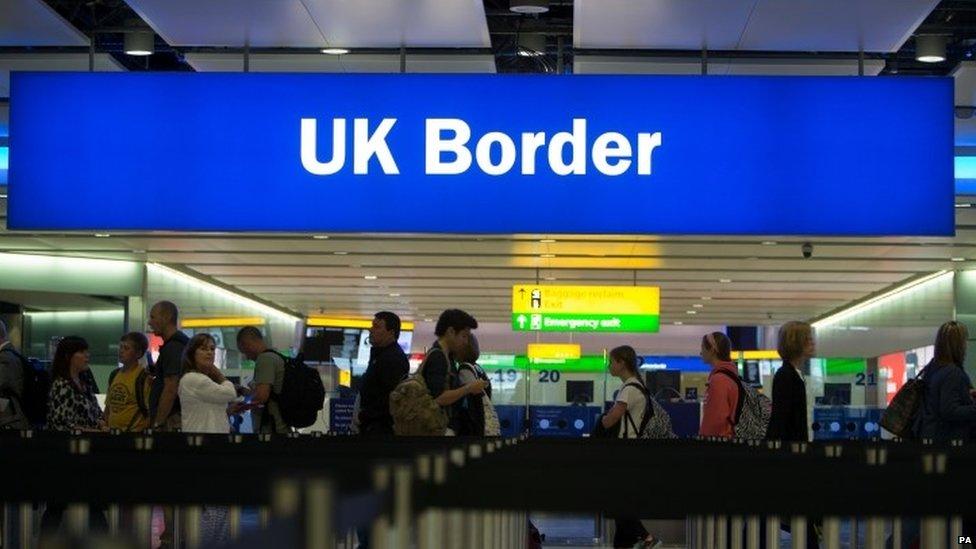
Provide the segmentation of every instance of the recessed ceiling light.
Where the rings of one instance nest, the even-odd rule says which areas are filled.
[[[762,245],[767,246],[773,246],[778,244],[778,242],[774,241],[764,241],[763,240]]]
[[[330,238],[328,235],[313,235],[312,238],[318,240],[326,240]]]
[[[969,208],[973,207],[973,203],[956,203],[955,206],[957,208]],[[3,196],[1,195],[0,195],[1,198]]]
[[[542,254],[538,257],[545,259],[550,258],[554,258],[557,256],[554,254]]]
[[[695,308],[703,308],[703,305],[697,303],[692,305],[694,309]]]
[[[966,258],[960,257],[952,257],[951,260],[953,262],[961,262],[966,261]]]
[[[349,49],[336,47],[331,47],[327,48],[322,48],[321,53],[329,55],[342,55],[347,54],[351,51]]]
[[[708,301],[712,300],[712,298],[708,296],[702,296],[700,299],[703,301]]]
[[[125,33],[123,46],[125,54],[133,56],[148,56],[154,54],[154,48],[155,36],[154,32],[146,30],[140,30],[136,31],[130,31]]]
[[[697,313],[697,311],[693,310],[689,310],[685,312],[689,315],[696,315]]]
[[[143,254],[147,253],[147,251],[143,249],[135,249],[131,251],[136,254]]]
[[[552,276],[548,277],[544,277],[544,280],[547,281],[555,281],[558,279],[555,277],[551,277]]]
[[[377,280],[378,277],[374,275],[365,275],[364,278],[366,280]]]
[[[433,319],[431,318],[424,318],[424,322],[433,322]]]
[[[94,236],[100,238],[107,238],[111,236],[109,233],[94,233]]]
[[[332,253],[335,255],[348,255],[349,252],[345,251],[336,251]]]
[[[679,326],[683,325],[683,322],[679,321],[676,321],[672,324]]]
[[[402,295],[398,293],[391,293],[390,292],[389,297],[399,297]]]
[[[554,239],[542,239],[538,242],[543,243],[555,243],[558,241]]]
[[[733,281],[730,279],[723,278],[718,280],[720,281],[718,282],[723,283],[730,283]]]
[[[916,60],[921,62],[930,63],[939,63],[946,60],[946,47],[947,37],[943,35],[921,35],[916,37]]]

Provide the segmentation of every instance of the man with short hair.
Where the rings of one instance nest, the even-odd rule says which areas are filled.
[[[151,390],[149,407],[151,418],[150,426],[154,429],[165,431],[178,429],[181,425],[178,392],[179,383],[182,373],[182,356],[189,339],[184,333],[178,330],[179,312],[175,304],[168,301],[161,301],[152,306],[149,316],[149,326],[153,333],[164,340],[153,370],[154,378]]]
[[[139,332],[130,332],[120,337],[118,359],[122,367],[112,371],[109,377],[105,406],[106,421],[110,429],[118,429],[123,432],[140,432],[148,428],[150,419],[146,398],[149,392],[150,383],[147,370],[142,366],[141,361],[148,349],[149,344],[146,336]]]
[[[476,319],[464,311],[457,309],[448,309],[441,314],[435,327],[435,334],[438,339],[428,352],[422,375],[432,397],[448,413],[448,435],[464,434],[465,419],[464,414],[464,397],[470,394],[480,394],[487,386],[487,382],[480,379],[461,385],[455,356],[462,352],[469,343],[470,332],[478,327]]]
[[[24,388],[24,368],[21,357],[16,351],[9,340],[6,324],[0,319],[0,428],[13,429],[30,429],[30,423],[22,407]]]
[[[272,397],[281,393],[283,388],[285,369],[285,361],[279,353],[267,346],[259,329],[253,326],[246,326],[237,333],[237,348],[246,358],[255,362],[254,385],[251,400],[251,405],[263,405],[263,409],[255,408],[251,410],[253,433],[287,433],[289,428],[282,418],[278,401]]]
[[[398,343],[401,327],[401,319],[395,314],[388,311],[380,311],[374,317],[370,331],[370,340],[371,348],[368,366],[361,379],[359,422],[360,433],[366,435],[394,435],[393,418],[390,412],[389,399],[390,394],[409,373],[409,361],[404,351]]]

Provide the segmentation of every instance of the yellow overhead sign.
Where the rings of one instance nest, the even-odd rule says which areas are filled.
[[[514,285],[513,290],[513,313],[576,313],[626,315],[658,315],[660,304],[660,287],[610,286],[564,286],[542,285]]]
[[[180,323],[182,328],[226,327],[250,326],[248,325],[259,326],[265,324],[265,319],[261,317],[211,317],[207,318],[183,318]]]
[[[529,343],[527,350],[527,355],[529,359],[579,359],[581,356],[581,346],[578,344],[562,344],[540,343]]]
[[[307,318],[306,326],[313,327],[348,328],[370,329],[372,325],[372,318],[368,319],[357,319],[339,318],[319,316],[311,316]],[[401,330],[406,331],[412,331],[414,328],[414,322],[404,321],[401,324]]]

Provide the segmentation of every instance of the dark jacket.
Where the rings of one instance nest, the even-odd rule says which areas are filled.
[[[929,363],[922,377],[926,387],[921,409],[917,433],[920,438],[930,438],[940,442],[955,440],[973,441],[976,424],[976,406],[969,392],[972,386],[969,376],[962,368],[951,364],[939,364]]]
[[[409,373],[409,360],[398,343],[395,342],[385,347],[379,348],[371,347],[369,363],[362,379],[360,393],[359,428],[362,434],[393,434],[393,420],[389,406],[389,395]]]
[[[774,375],[772,395],[772,410],[769,427],[767,433],[767,438],[788,441],[808,441],[809,433],[807,421],[807,401],[805,383],[796,369],[788,363],[784,363]]]

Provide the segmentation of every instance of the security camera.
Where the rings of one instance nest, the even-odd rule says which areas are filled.
[[[802,254],[804,258],[808,259],[812,257],[814,248],[811,243],[807,242],[802,245],[801,248]]]

